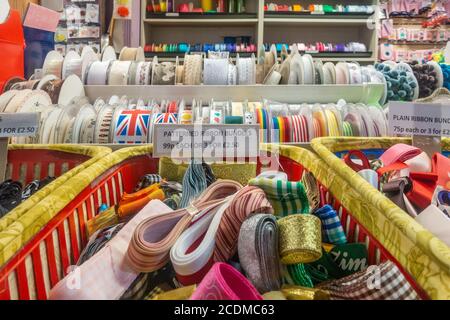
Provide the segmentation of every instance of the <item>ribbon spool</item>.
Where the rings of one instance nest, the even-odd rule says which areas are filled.
[[[111,85],[123,85],[123,86],[127,85],[128,81],[128,75],[131,64],[131,61],[114,61],[111,65],[108,77],[108,84]]]
[[[99,112],[97,117],[96,126],[94,132],[94,142],[100,144],[104,144],[109,143],[110,139],[110,128],[113,118],[114,112],[114,108],[108,105],[104,105]]]
[[[41,89],[46,92],[47,92],[50,97],[53,104],[57,104],[62,86],[64,81],[57,79],[59,80],[52,80],[48,81],[42,85]]]
[[[188,85],[199,85],[201,84],[202,74],[202,59],[203,59],[202,55],[197,54],[193,55],[190,55],[186,54],[184,60],[184,77],[183,84]]]
[[[291,119],[292,127],[291,125],[292,135],[292,142],[308,142],[311,140],[310,137],[307,118],[305,115],[294,115],[290,117]]]
[[[87,86],[88,85],[106,85],[107,83],[108,76],[108,72],[110,65],[110,61],[96,61],[91,63],[87,69],[87,76],[85,77]]]
[[[210,58],[204,60],[203,81],[205,85],[227,85],[228,81],[229,63],[227,59],[208,59]]]
[[[321,223],[319,218],[309,214],[296,214],[278,220],[278,224],[280,236],[279,241],[279,250],[281,258],[281,262],[285,264],[309,263],[318,260],[322,255],[322,250]]]
[[[140,47],[136,48],[123,47],[119,55],[119,61],[141,61],[141,62],[145,61],[145,54],[143,48]]]
[[[74,51],[69,51],[65,56],[62,68],[62,79],[64,80],[73,74],[78,76],[81,80],[82,76],[82,60],[78,53]]]
[[[249,58],[240,58],[238,54],[236,59],[237,75],[237,84],[240,85],[250,85],[255,84],[256,80],[256,73],[255,56],[252,54],[253,55]]]
[[[176,82],[175,76],[176,68],[176,64],[175,64],[171,62],[166,62],[158,63],[155,58],[153,63],[152,70],[152,79],[151,81],[152,85],[174,85]],[[186,69],[185,72],[186,74]]]
[[[118,115],[114,122],[113,143],[118,143],[122,144],[127,143],[146,143],[148,138],[147,136],[148,134],[151,115],[151,112],[146,110],[121,110]]]
[[[97,116],[95,109],[89,104],[82,107],[75,118],[73,131],[72,136],[72,143],[79,143],[92,144],[94,141],[94,137],[95,123]]]
[[[152,62],[140,62],[137,64],[135,77],[134,84],[139,85],[149,85],[152,83],[151,82]]]
[[[250,280],[257,289],[262,293],[280,289],[280,267],[278,257],[278,232],[276,219],[273,215],[265,214],[255,214],[244,221],[241,227],[239,235],[238,246],[239,259],[242,267]]]
[[[58,78],[62,78],[62,73],[64,57],[57,51],[50,51],[47,55],[44,61],[43,68],[43,75],[53,75],[57,77]]]
[[[314,105],[312,109],[313,121],[314,131],[314,135],[316,138],[319,137],[323,137],[328,136],[328,129],[327,120],[324,112],[321,106],[319,105]]]

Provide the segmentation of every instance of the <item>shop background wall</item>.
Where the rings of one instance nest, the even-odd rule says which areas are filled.
[[[39,4],[39,0],[9,0],[10,5],[12,9],[15,9],[19,11],[22,17],[27,7],[28,3],[32,3]]]

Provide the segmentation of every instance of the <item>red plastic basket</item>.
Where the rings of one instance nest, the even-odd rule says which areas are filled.
[[[96,215],[96,209],[103,203],[110,205],[117,204],[122,192],[131,192],[142,175],[157,172],[158,160],[148,155],[141,155],[130,158],[111,168],[101,175],[86,188],[67,206],[30,242],[0,270],[0,299],[46,299],[49,291],[62,277],[66,275],[69,267],[76,262],[82,249],[87,242],[85,227],[86,221]],[[319,184],[322,204],[331,203],[340,214],[344,228],[350,242],[365,242],[369,252],[369,263],[374,264],[387,260],[395,261],[373,237],[352,217],[350,212],[341,207],[338,201],[328,192],[326,187]],[[279,160],[282,169],[287,173],[290,180],[295,181],[300,180],[304,172],[309,171],[302,164],[287,157],[287,153],[281,153]],[[409,275],[399,266],[406,276],[422,297],[427,297],[417,286]],[[315,157],[311,152],[303,151]],[[259,162],[258,171],[262,168]]]

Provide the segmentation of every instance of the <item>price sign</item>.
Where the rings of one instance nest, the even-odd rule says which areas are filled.
[[[427,104],[417,103],[391,102],[389,105],[389,131],[391,135],[416,136],[434,136],[439,137],[446,136],[450,136],[450,104]]]
[[[36,136],[38,129],[39,117],[39,113],[18,113],[14,114],[2,113],[0,115],[0,138],[12,137],[23,136]]]
[[[173,158],[199,158],[208,159],[239,158],[256,158],[259,154],[259,125],[233,125],[229,124],[221,125],[189,125],[167,124],[155,124],[153,134],[153,155],[156,157],[169,156]]]

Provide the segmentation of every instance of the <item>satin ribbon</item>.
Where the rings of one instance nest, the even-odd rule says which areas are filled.
[[[450,246],[450,218],[446,215],[436,206],[432,204],[420,213],[415,219],[419,223],[425,228],[438,238],[449,246]]]
[[[122,85],[124,86],[128,84],[128,73],[131,65],[131,61],[114,61],[111,65],[108,77],[108,84],[111,85]]]
[[[407,212],[407,207],[405,203],[404,195],[412,189],[412,183],[410,179],[406,177],[395,179],[388,182],[383,185],[382,190],[388,198],[403,210]]]
[[[239,234],[238,246],[239,260],[248,278],[260,293],[263,293],[275,290],[279,290],[281,285],[280,280],[281,279],[278,249],[278,231],[276,222],[276,218],[272,215],[262,214],[256,214],[247,218],[242,225]]]
[[[190,225],[194,218],[197,219],[209,212],[219,207],[226,201],[226,197],[234,194],[242,187],[239,183],[229,180],[218,180],[205,190],[202,195],[189,206],[189,207],[168,213],[161,213],[143,221],[138,225],[132,238],[127,252],[127,256],[133,269],[142,272],[149,272],[157,270],[166,264],[169,260],[169,251],[176,241],[186,228]]]
[[[237,64],[237,84],[240,85],[250,85],[255,84],[255,78],[256,76],[255,71],[255,67],[254,58],[240,58],[236,60]]]
[[[311,288],[307,288],[300,286],[284,285],[281,291],[287,300],[329,300],[329,295],[328,291],[319,289]]]
[[[407,197],[413,204],[422,209],[428,207],[432,201],[434,192],[437,186],[441,186],[447,189],[450,189],[450,176],[449,178],[450,159],[436,152],[432,159],[432,173],[411,172],[409,176],[413,183],[412,188],[409,192],[406,193]]]
[[[54,300],[108,300],[119,299],[122,295],[139,275],[139,273],[131,269],[126,260],[127,247],[137,226],[143,221],[151,217],[158,216],[164,211],[166,215],[170,215],[171,209],[159,201],[157,200],[151,202],[125,225],[100,251],[55,285],[50,292],[49,299]]]
[[[237,239],[241,224],[247,216],[254,212],[271,213],[272,209],[262,190],[254,187],[247,186],[228,198],[219,206],[204,214],[182,233],[172,248],[170,253],[170,257],[178,278],[181,283],[185,285],[196,283],[200,281],[209,269],[213,262],[227,261],[237,252]]]
[[[194,293],[189,300],[262,300],[262,298],[258,292],[248,280],[234,268],[225,263],[217,263],[216,262],[198,286]]]
[[[343,124],[343,135],[346,136],[350,137],[354,136],[352,127],[350,123],[346,121],[344,121]]]
[[[364,169],[371,169],[371,167],[369,161],[363,152],[359,150],[350,150],[344,157],[344,159],[343,159],[346,164],[347,165],[355,171],[357,172]],[[355,158],[361,162],[361,164],[356,163],[351,159]]]
[[[110,65],[110,61],[101,62],[103,61],[96,61],[92,63],[88,69],[88,73],[86,79],[86,84],[89,85],[106,85],[107,81],[107,73]]]
[[[280,237],[279,238],[279,247],[281,262],[285,264],[309,263],[318,260],[322,255],[322,248],[321,244],[322,240],[321,233],[321,223],[319,218],[309,214],[298,214],[285,217],[279,220],[278,223]]]
[[[308,142],[310,141],[308,125],[306,117],[302,115],[294,115],[290,117],[292,122],[292,142]]]
[[[422,152],[419,148],[404,144],[397,144],[387,149],[379,159],[383,162],[384,166],[388,166],[396,162],[404,162],[418,155]]]
[[[328,132],[329,136],[333,136],[336,137],[341,136],[341,132],[340,132],[337,118],[333,111],[329,110],[324,110],[324,113],[327,121],[328,127]]]
[[[266,109],[262,108],[263,107],[259,107],[255,109],[257,123],[260,125],[260,142],[268,142],[268,137],[269,119],[269,115]]]

